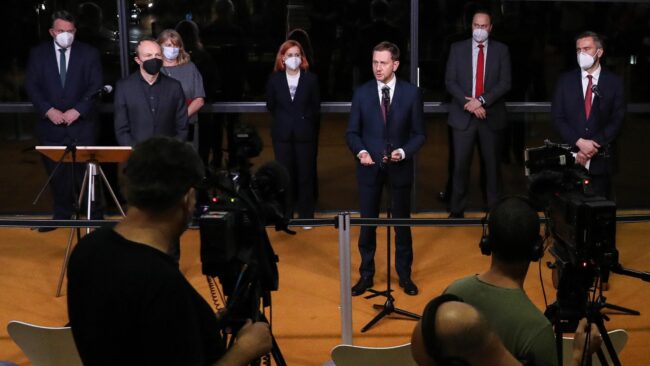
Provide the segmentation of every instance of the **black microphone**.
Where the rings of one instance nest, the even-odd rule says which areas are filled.
[[[599,89],[597,84],[593,84],[595,85],[592,85],[592,91],[597,97],[601,98],[601,93],[600,95]]]
[[[104,95],[109,94],[113,91],[113,87],[110,85],[104,85],[104,86],[92,93],[86,97],[86,100],[90,100]]]

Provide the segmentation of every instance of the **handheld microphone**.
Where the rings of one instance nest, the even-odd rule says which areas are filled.
[[[110,85],[104,85],[104,86],[92,93],[88,96],[87,95],[86,100],[90,100],[98,97],[101,96],[109,94],[113,91],[113,87]]]
[[[593,95],[594,93],[597,97],[601,98],[601,93],[600,95],[599,89],[597,84],[593,84],[595,85],[592,85],[592,89]]]

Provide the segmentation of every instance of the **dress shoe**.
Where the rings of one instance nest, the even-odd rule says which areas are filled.
[[[462,212],[459,213],[451,212],[448,217],[449,218],[464,218],[464,213]]]
[[[357,296],[361,295],[366,292],[365,291],[373,286],[373,279],[371,278],[363,278],[363,277],[359,279],[359,281],[352,287],[351,292],[352,296]]]
[[[56,230],[58,228],[54,227],[40,227],[35,230],[40,233],[44,233]]]
[[[399,286],[403,288],[405,293],[411,296],[413,296],[417,295],[419,291],[417,287],[414,282],[410,279],[401,280],[400,278],[399,282]]]

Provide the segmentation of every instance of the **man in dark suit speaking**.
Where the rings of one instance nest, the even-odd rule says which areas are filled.
[[[604,53],[603,43],[599,35],[593,32],[585,32],[576,37],[576,46],[577,60],[580,68],[563,74],[558,81],[552,105],[553,123],[564,143],[575,146],[576,162],[584,166],[590,173],[592,191],[599,196],[611,198],[611,171],[610,146],[618,135],[622,126],[625,110],[622,79],[601,67],[600,60]]]
[[[399,66],[400,51],[396,45],[388,42],[382,42],[373,49],[372,67],[375,79],[359,87],[354,93],[346,136],[347,143],[352,152],[358,159],[357,172],[361,217],[378,218],[382,188],[384,184],[388,183],[392,200],[391,204],[393,218],[408,218],[410,214],[410,195],[414,169],[414,156],[424,143],[425,135],[423,120],[423,104],[420,90],[414,85],[396,78],[395,73]],[[400,285],[408,295],[415,295],[419,292],[411,278],[411,266],[413,258],[411,232],[409,227],[396,227],[395,252],[395,263]],[[374,269],[374,257],[376,246],[376,227],[362,227],[358,243],[361,256],[360,279],[352,289],[352,296],[360,295],[373,285]]]
[[[162,49],[154,39],[142,39],[136,49],[135,61],[139,66],[139,70],[117,83],[114,105],[114,125],[116,137],[119,144],[125,146],[133,146],[151,137],[161,135],[175,138],[181,141],[187,140],[188,122],[188,117],[186,101],[181,85],[178,81],[160,73],[162,65]]]
[[[478,141],[485,163],[487,203],[490,207],[498,200],[501,192],[500,171],[500,158],[503,130],[507,124],[504,96],[511,88],[511,70],[509,50],[506,45],[488,38],[492,28],[491,15],[484,11],[479,11],[474,14],[472,21],[472,38],[452,44],[446,68],[445,81],[446,87],[452,98],[449,107],[448,125],[452,127],[452,135],[454,154],[452,194],[450,208],[450,217],[463,217],[466,206],[470,167],[474,148]]]
[[[56,11],[52,17],[52,26],[49,31],[54,41],[47,41],[34,48],[31,52],[26,73],[25,88],[39,118],[36,127],[39,144],[50,146],[77,145],[94,145],[96,141],[96,112],[93,107],[93,96],[102,86],[102,71],[98,50],[88,45],[74,40],[76,29],[74,19],[68,11]],[[73,213],[73,203],[76,199],[70,171],[72,164],[65,164],[52,176],[51,185],[54,197],[54,219],[70,219]],[[80,189],[85,169],[83,164],[77,164],[75,168],[76,187]],[[56,164],[47,158],[43,158],[47,173],[51,174]],[[53,230],[49,228],[40,228],[39,232]]]

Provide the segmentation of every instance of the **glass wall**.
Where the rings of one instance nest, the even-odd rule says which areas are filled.
[[[118,14],[118,0],[86,1],[28,0],[5,3],[7,14],[6,56],[0,59],[0,149],[3,157],[0,169],[0,185],[10,188],[0,195],[0,213],[47,212],[50,206],[48,194],[37,206],[30,203],[46,179],[39,155],[31,148],[37,144],[34,134],[34,116],[23,86],[29,49],[40,42],[51,41],[48,31],[53,10],[65,9],[74,13],[78,20],[76,39],[90,43],[101,51],[104,83],[112,85],[121,77],[122,69],[134,72],[133,51],[137,40],[192,21],[198,25],[200,42],[186,41],[205,79],[210,111],[230,110],[229,120],[245,121],[256,125],[265,142],[265,149],[255,163],[272,159],[269,131],[271,121],[263,106],[266,79],[271,72],[278,46],[289,36],[304,43],[312,70],[319,77],[324,108],[318,158],[318,210],[356,209],[358,205],[354,160],[345,143],[344,136],[350,99],[356,86],[371,79],[370,52],[373,45],[384,39],[393,40],[403,50],[399,76],[408,80],[411,70],[411,51],[418,53],[419,79],[430,112],[426,116],[428,139],[418,159],[415,209],[419,211],[444,210],[447,204],[437,198],[444,191],[448,173],[448,131],[445,114],[437,105],[448,100],[443,81],[448,48],[452,42],[469,37],[469,15],[477,5],[487,6],[494,15],[494,38],[509,45],[513,67],[513,86],[507,101],[524,103],[510,108],[507,146],[503,153],[504,191],[516,193],[525,191],[527,181],[523,175],[522,150],[524,146],[539,146],[545,138],[558,139],[550,127],[549,104],[559,73],[576,66],[573,36],[580,30],[589,29],[605,34],[605,65],[624,79],[627,102],[632,104],[634,113],[628,113],[619,144],[618,173],[615,179],[618,205],[624,208],[650,208],[649,175],[641,149],[650,130],[650,87],[647,82],[650,62],[650,4],[643,1],[489,1],[423,0],[413,9],[409,0],[196,0],[127,0],[123,17]],[[102,100],[99,144],[114,145],[111,97]],[[479,184],[479,168],[475,157],[470,190],[470,206],[480,210],[484,205]],[[127,24],[128,65],[121,65],[119,24],[122,19]],[[417,42],[411,42],[411,12],[418,14]]]

